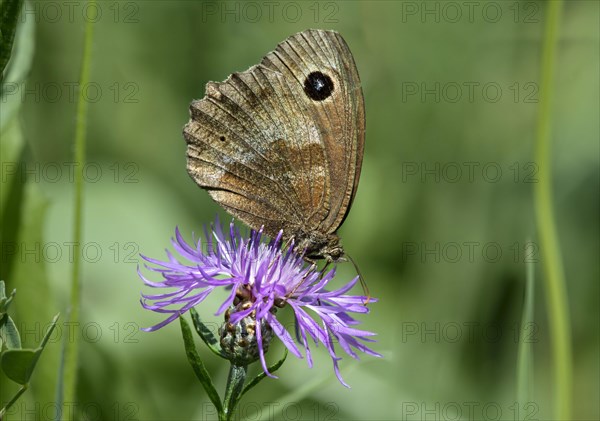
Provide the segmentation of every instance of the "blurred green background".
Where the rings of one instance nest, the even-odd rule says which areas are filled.
[[[276,380],[267,379],[243,400],[241,418],[275,419],[551,419],[555,394],[540,249],[536,234],[532,195],[538,172],[533,152],[539,93],[540,56],[547,3],[528,1],[463,2],[373,1],[331,2],[255,2],[143,1],[100,1],[94,10],[82,2],[27,2],[14,49],[22,69],[2,99],[2,161],[2,277],[18,295],[11,309],[25,346],[36,346],[53,315],[62,312],[58,330],[43,355],[29,388],[7,419],[51,419],[56,416],[55,394],[62,339],[80,338],[77,418],[133,420],[211,419],[211,405],[186,361],[178,323],[149,334],[138,330],[162,320],[139,306],[142,283],[136,273],[140,253],[162,259],[177,225],[188,239],[218,214],[224,222],[231,220],[187,175],[182,127],[188,120],[188,103],[203,96],[205,83],[248,68],[290,34],[309,28],[335,29],[342,34],[352,50],[361,77],[366,106],[367,130],[362,176],[352,211],[340,231],[345,249],[359,265],[373,295],[379,299],[361,326],[378,334],[374,347],[384,358],[343,359],[341,365],[349,390],[337,383],[325,349],[316,349],[314,369],[290,355]],[[566,279],[572,331],[574,420],[599,420],[599,65],[599,2],[571,0],[564,5],[557,52],[552,141],[555,211]],[[87,164],[85,168],[82,309],[80,324],[69,331],[66,322],[72,260],[69,243],[73,235],[73,142],[85,16],[95,22],[90,85],[82,87],[88,91]],[[518,342],[528,342],[533,348],[533,383],[530,401],[516,403]],[[535,322],[520,329],[527,261],[535,266]],[[228,367],[209,355],[206,359],[220,391],[224,386]],[[197,310],[209,321],[222,297],[214,296]],[[0,381],[0,402],[5,403],[18,388],[3,377]],[[351,264],[339,265],[340,284],[356,274]],[[274,361],[283,351],[278,343],[267,356]]]

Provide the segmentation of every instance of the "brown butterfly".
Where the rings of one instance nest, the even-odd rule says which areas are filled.
[[[234,73],[223,82],[207,82],[205,98],[191,102],[190,117],[183,132],[187,145],[187,169],[194,181],[228,212],[256,230],[263,228],[268,235],[275,236],[282,229],[286,238],[295,240],[297,251],[304,252],[308,259],[324,258],[330,263],[345,255],[336,232],[347,216],[358,186],[364,147],[365,123],[364,99],[354,59],[344,39],[335,31],[307,30],[291,36],[282,42],[259,63],[244,72]]]

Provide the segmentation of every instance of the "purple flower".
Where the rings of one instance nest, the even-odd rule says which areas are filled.
[[[345,294],[358,282],[358,276],[339,289],[329,291],[325,288],[335,275],[335,268],[324,274],[306,263],[294,250],[293,242],[282,250],[282,232],[269,243],[261,242],[262,232],[252,231],[249,238],[243,238],[232,222],[227,236],[217,221],[210,235],[205,229],[205,243],[200,239],[190,244],[186,243],[177,228],[172,244],[176,252],[189,263],[183,263],[167,250],[168,262],[141,256],[152,265],[145,265],[149,270],[161,273],[164,278],[163,282],[152,282],[138,272],[146,285],[155,288],[174,288],[174,290],[155,295],[143,295],[141,302],[144,308],[169,315],[166,319],[156,325],[143,330],[154,331],[168,324],[193,307],[199,304],[216,288],[230,289],[229,295],[216,312],[217,316],[230,308],[228,323],[235,324],[249,316],[254,317],[259,327],[265,322],[283,342],[289,351],[299,358],[303,356],[291,335],[276,317],[277,309],[288,306],[293,309],[296,319],[297,336],[305,349],[308,366],[313,367],[309,342],[321,343],[326,347],[332,359],[336,375],[342,384],[349,387],[341,377],[338,366],[339,357],[334,346],[336,342],[351,357],[358,359],[357,350],[373,356],[381,357],[362,342],[374,342],[370,338],[374,333],[354,328],[358,323],[349,313],[369,313],[368,308],[364,304],[368,297]],[[265,373],[273,377],[268,371],[264,356],[267,343],[263,343],[264,330],[258,328],[255,333],[259,357]],[[230,309],[240,302],[240,297],[248,304]],[[370,297],[370,302],[377,301]]]

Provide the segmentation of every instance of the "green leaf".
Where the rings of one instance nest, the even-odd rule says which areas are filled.
[[[196,349],[190,327],[183,317],[179,317],[187,357],[196,375],[200,381],[212,403],[220,414],[223,414],[223,409],[219,395],[206,368],[203,363]]]
[[[232,363],[231,362],[226,388],[224,400],[224,409],[226,420],[230,420],[234,416],[236,407],[240,400],[241,400],[243,388],[248,371],[248,366],[238,366]]]
[[[9,349],[0,356],[0,365],[7,377],[19,384],[24,385],[28,383],[39,359],[56,325],[59,315],[57,314],[53,319],[50,327],[41,342],[39,347],[35,349]]]
[[[20,335],[14,322],[8,314],[4,314],[0,321],[0,340],[2,341],[0,344],[0,350],[5,346],[9,349],[21,349],[21,344]]]
[[[44,349],[52,333],[56,326],[57,321],[60,315],[60,313],[59,313],[54,316],[54,317],[49,328],[41,342],[39,346],[42,349]]]
[[[195,329],[198,334],[211,351],[218,356],[223,358],[227,358],[227,357],[221,348],[219,342],[212,332],[200,319],[200,317],[193,307],[192,309],[191,307],[190,312]]]
[[[5,143],[4,132],[7,125],[14,118],[22,104],[22,92],[24,88],[24,84],[29,72],[33,58],[35,41],[35,19],[23,19],[23,22],[17,26],[14,42],[13,52],[7,67],[4,72],[4,76],[0,85],[1,105],[2,111],[0,114],[0,130],[3,134],[2,143]],[[3,153],[6,151],[2,148]],[[7,160],[4,156],[2,159]]]
[[[4,292],[4,281],[0,281],[1,285],[0,292],[0,316],[3,314],[8,312],[8,307],[17,292],[16,288],[10,293],[10,297],[7,297]]]
[[[51,320],[56,312],[54,293],[49,283],[44,258],[37,261],[33,259],[21,259],[18,252],[11,255],[10,266],[4,262],[0,267],[1,271],[10,270],[10,277],[5,277],[9,291],[13,287],[18,288],[18,297],[17,304],[24,303],[25,305],[14,305],[10,306],[11,316],[19,326],[38,326],[40,320]],[[23,183],[18,183],[22,188],[22,198],[18,206],[15,201],[11,201],[11,206],[15,204],[14,214],[19,215],[17,219],[10,216],[3,218],[3,223],[7,223],[11,229],[7,231],[4,224],[1,229],[3,245],[9,242],[31,249],[38,244],[44,244],[44,233],[48,203],[39,186],[34,180],[29,179]],[[45,350],[44,360],[35,368],[36,378],[36,386],[32,394],[33,398],[42,402],[53,402],[55,397],[55,388],[60,351],[60,347],[52,346]],[[0,375],[0,389],[5,390],[5,385],[10,381],[5,377]],[[22,344],[27,348],[35,348],[37,344]],[[14,228],[14,236],[8,232],[12,230],[11,223]]]
[[[0,5],[0,81],[3,80],[3,73],[10,58],[19,16],[22,6],[23,0],[4,0]]]
[[[21,227],[21,221],[24,210],[26,178],[20,171],[25,154],[25,143],[22,132],[19,111],[23,102],[22,95],[26,78],[29,72],[34,53],[35,19],[26,19],[22,24],[18,25],[15,41],[14,53],[12,56],[4,78],[0,86],[0,102],[1,106],[0,119],[0,159],[3,170],[3,180],[0,192],[0,240],[4,246],[5,252],[0,270],[0,279],[4,279],[13,284],[18,284],[19,280],[12,275],[12,271],[17,254],[14,250],[18,241],[18,231]]]
[[[0,358],[0,366],[8,378],[19,384],[23,385],[28,383],[39,356],[36,350],[28,349],[12,349],[4,352]]]
[[[0,420],[2,420],[5,414],[20,397],[28,388],[28,384],[25,384],[20,388],[12,398],[8,401],[4,407],[4,408],[0,409]]]
[[[241,393],[240,398],[247,392],[254,387],[268,375],[262,370],[259,374],[246,384]],[[273,373],[281,367],[286,359],[288,354],[287,348],[285,348],[283,357],[276,363],[268,367],[268,372]]]
[[[5,286],[4,281],[0,281],[0,315],[7,313],[9,305],[13,299],[16,293],[16,289],[13,289],[10,296],[6,298],[5,290]]]

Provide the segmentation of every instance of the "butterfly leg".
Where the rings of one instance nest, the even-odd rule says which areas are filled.
[[[331,263],[331,261],[327,260],[321,272],[320,276],[321,280],[322,278],[326,272],[327,269]]]
[[[304,256],[303,259],[305,262],[311,265],[311,267],[310,269],[305,276],[305,277],[309,274],[317,269],[317,261],[307,256]]]

